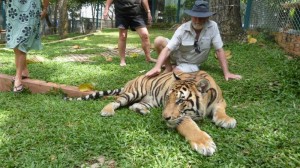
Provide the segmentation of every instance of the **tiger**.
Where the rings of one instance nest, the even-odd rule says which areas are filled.
[[[162,116],[168,127],[176,129],[189,143],[192,149],[205,156],[211,156],[217,150],[216,145],[210,135],[200,129],[195,121],[202,119],[207,116],[211,116],[213,122],[217,125],[224,128],[234,128],[237,123],[235,119],[227,115],[225,111],[227,105],[223,97],[221,89],[207,72],[203,71],[196,71],[198,72],[186,73],[177,73],[171,72],[167,73],[163,73],[157,76],[151,78],[144,75],[139,76],[134,79],[129,81],[125,84],[124,88],[104,91],[98,91],[86,96],[75,98],[65,97],[64,100],[82,100],[97,99],[106,96],[117,95],[116,100],[106,105],[101,111],[101,116],[113,116],[118,107],[129,106],[129,109],[142,114],[146,114],[150,113],[150,109],[156,107],[163,106]]]

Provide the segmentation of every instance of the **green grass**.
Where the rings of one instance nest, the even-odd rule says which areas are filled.
[[[212,136],[217,146],[217,152],[211,157],[205,157],[192,150],[184,138],[175,131],[167,127],[161,116],[162,108],[152,109],[150,114],[145,116],[132,112],[126,108],[119,109],[113,117],[101,117],[99,111],[114,98],[103,99],[98,101],[64,102],[60,93],[37,94],[24,93],[16,95],[10,92],[0,92],[0,167],[80,167],[83,163],[88,163],[100,156],[104,156],[106,161],[104,166],[109,167],[108,161],[113,160],[116,167],[167,167],[258,167],[300,167],[300,59],[288,59],[286,54],[275,44],[267,41],[260,35],[256,44],[236,43],[226,44],[225,49],[231,51],[233,55],[229,62],[231,72],[243,75],[243,79],[239,81],[225,81],[218,63],[212,52],[208,61],[201,67],[213,76],[222,89],[228,105],[227,113],[238,121],[236,129],[223,129],[216,126],[208,119],[198,122],[199,127]],[[132,57],[127,58],[127,67],[122,69],[119,65],[119,57],[114,57],[112,62],[108,62],[99,54],[107,49],[117,47],[118,32],[115,28],[89,37],[51,44],[44,45],[44,49],[40,51],[31,51],[27,57],[41,56],[50,60],[42,63],[29,64],[30,76],[37,79],[77,86],[83,83],[94,83],[97,90],[109,89],[122,87],[129,80],[152,68],[154,64],[146,63],[144,56]],[[5,74],[14,75],[15,71],[13,51],[4,49],[2,45],[0,49],[0,72]],[[87,63],[64,63],[52,61],[55,57],[71,54],[94,54],[93,62]],[[128,38],[128,47],[141,47],[138,35],[130,31]],[[163,31],[150,29],[151,42],[157,35],[172,36],[173,31]],[[58,36],[48,36],[43,39],[44,43],[58,40]],[[81,50],[71,49],[75,45],[81,45]],[[158,56],[153,52],[153,58]]]

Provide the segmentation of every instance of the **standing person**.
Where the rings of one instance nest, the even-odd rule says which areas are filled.
[[[152,19],[151,12],[149,7],[148,0],[107,0],[104,12],[104,19],[108,18],[109,7],[114,3],[116,18],[116,25],[119,29],[119,34],[118,47],[120,58],[120,66],[126,66],[125,55],[126,43],[128,30],[129,26],[132,31],[137,31],[141,39],[143,49],[146,57],[146,61],[151,62],[156,62],[156,60],[151,57],[150,52],[150,42],[149,35],[144,18],[144,13],[146,10],[147,14],[148,23],[151,23]]]
[[[156,38],[154,42],[154,46],[159,55],[156,65],[150,70],[145,75],[150,77],[160,74],[162,65],[165,65],[165,72],[175,71],[184,72],[191,72],[198,71],[200,64],[207,60],[209,53],[211,45],[212,44],[216,51],[217,57],[222,68],[225,80],[234,79],[239,79],[243,78],[239,75],[233,74],[229,72],[226,57],[223,48],[223,44],[218,27],[216,22],[209,20],[209,17],[215,14],[214,12],[210,12],[209,9],[208,2],[201,0],[196,0],[194,5],[191,10],[185,10],[185,13],[191,16],[191,20],[181,25],[176,31],[173,36],[171,40],[165,38],[160,36]]]
[[[7,5],[6,14],[7,18],[6,25],[7,23],[6,38],[7,42],[6,47],[14,50],[15,58],[16,70],[16,74],[14,78],[14,83],[13,92],[22,92],[24,88],[22,84],[22,79],[29,77],[29,71],[27,67],[26,58],[28,51],[31,49],[39,50],[42,49],[40,33],[40,20],[46,16],[47,12],[47,8],[49,5],[49,0],[43,0],[43,8],[40,0],[30,0],[22,1],[8,0]]]

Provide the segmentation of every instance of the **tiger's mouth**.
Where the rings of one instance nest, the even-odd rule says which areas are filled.
[[[180,125],[182,121],[186,118],[191,118],[188,116],[181,116],[175,119],[171,119],[167,121],[165,122],[167,122],[167,126],[171,128],[175,128],[179,125]]]

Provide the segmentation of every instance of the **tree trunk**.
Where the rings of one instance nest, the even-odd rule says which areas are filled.
[[[47,14],[46,13],[45,19],[48,27],[51,29],[53,25],[52,24],[50,18],[51,17]]]
[[[53,29],[54,34],[57,34],[58,18],[57,14],[58,12],[58,3],[60,2],[55,2],[54,13],[54,22],[53,20],[54,24]]]
[[[211,0],[210,3],[211,11],[216,12],[216,14],[215,15],[211,17],[211,19],[216,21],[218,24],[221,35],[223,40],[226,41],[239,41],[244,39],[245,38],[245,34],[242,28],[242,24],[240,10],[240,0]]]
[[[93,2],[95,3],[91,3],[92,13],[92,26],[90,31],[94,31],[95,29],[95,23],[96,17],[96,13],[97,3],[99,2]]]
[[[67,9],[68,11],[67,6],[67,0],[59,0],[59,28],[58,28],[59,30],[59,34],[61,39],[67,38],[68,34],[68,16]]]

